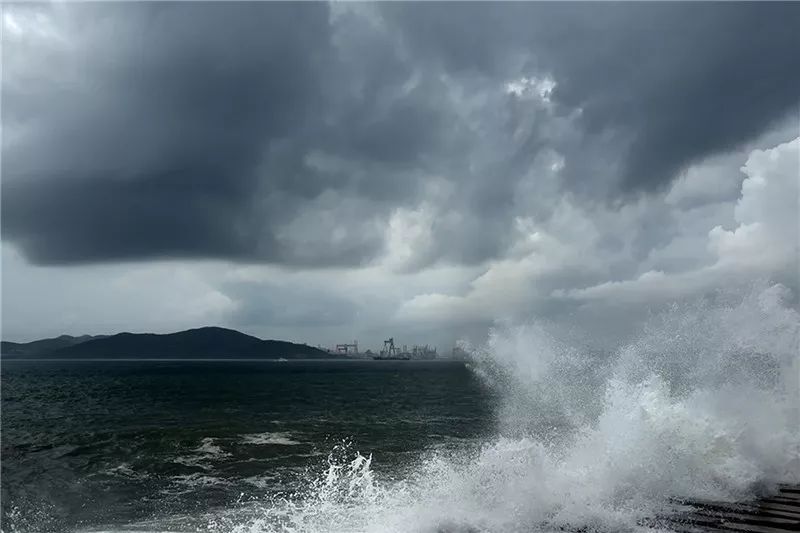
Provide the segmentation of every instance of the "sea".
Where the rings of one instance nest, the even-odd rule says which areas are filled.
[[[603,532],[654,531],[646,520],[666,511],[676,498],[743,500],[774,490],[778,483],[800,483],[800,355],[800,316],[790,292],[780,285],[764,285],[746,292],[667,307],[647,318],[639,333],[616,346],[599,348],[567,327],[540,321],[496,326],[480,346],[463,345],[468,361],[258,361],[2,360],[2,532],[220,532],[510,533],[562,531]]]

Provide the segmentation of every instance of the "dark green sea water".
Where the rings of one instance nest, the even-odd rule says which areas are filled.
[[[417,463],[431,450],[471,448],[495,431],[490,395],[462,364],[442,362],[327,361],[177,362],[74,361],[66,362],[2,361],[2,531],[65,531],[127,528],[129,524],[170,524],[169,530],[203,528],[190,518],[235,506],[245,501],[263,500],[291,490],[301,490],[308,479],[325,470],[330,452],[372,454],[375,476],[403,477],[404,468]]]

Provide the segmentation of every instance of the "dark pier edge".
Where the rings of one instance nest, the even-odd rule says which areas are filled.
[[[733,503],[691,500],[673,500],[676,512],[643,521],[641,525],[684,533],[730,532],[765,533],[800,532],[800,485],[781,485],[776,494],[754,501]]]

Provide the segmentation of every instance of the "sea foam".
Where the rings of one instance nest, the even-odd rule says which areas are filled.
[[[302,444],[300,441],[296,440],[295,436],[287,432],[265,432],[263,433],[246,434],[242,436],[241,441],[243,444],[252,445],[267,445],[290,446]]]

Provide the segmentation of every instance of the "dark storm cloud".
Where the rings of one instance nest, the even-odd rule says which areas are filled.
[[[440,137],[439,101],[427,82],[403,89],[412,67],[402,61],[384,37],[345,14],[337,20],[344,29],[335,43],[328,4],[318,3],[68,5],[56,15],[74,49],[28,49],[25,40],[4,46],[5,57],[27,52],[56,72],[24,72],[15,78],[13,68],[8,68],[3,93],[4,125],[27,133],[21,146],[4,142],[3,237],[16,243],[33,262],[48,264],[174,257],[212,257],[316,266],[359,264],[382,250],[381,237],[363,221],[386,216],[396,203],[415,194],[419,182],[400,174],[418,166]],[[306,210],[311,221],[320,212],[330,212],[314,239],[303,226]],[[346,242],[331,244],[333,231],[346,234]]]
[[[3,236],[19,243],[32,260],[43,263],[92,261],[162,256],[204,256],[247,257],[267,236],[248,219],[252,195],[260,184],[255,169],[261,150],[272,140],[291,135],[314,113],[319,101],[320,71],[329,50],[328,7],[320,4],[139,4],[135,5],[69,6],[81,25],[70,29],[87,32],[88,66],[79,57],[67,56],[54,76],[40,78],[36,87],[5,85],[3,95],[7,125],[32,128],[37,140],[4,156]]]
[[[386,4],[382,9],[406,31],[408,41],[424,58],[440,58],[447,69],[456,72],[477,72],[494,77],[511,77],[541,70],[551,73],[558,85],[552,97],[567,108],[581,107],[586,133],[618,136],[623,146],[619,186],[626,190],[651,190],[664,185],[689,164],[709,154],[734,149],[797,107],[800,93],[800,69],[796,68],[800,22],[800,3],[647,3],[621,3],[457,4]],[[577,167],[572,174],[573,179],[585,180],[596,162],[581,160],[566,163]]]
[[[141,3],[133,4],[72,4],[50,8],[65,40],[4,36],[3,125],[3,238],[16,244],[31,262],[46,264],[185,257],[216,258],[318,267],[365,264],[385,251],[385,224],[398,206],[413,209],[432,195],[427,187],[432,177],[443,177],[453,189],[435,200],[431,244],[404,268],[418,269],[441,259],[469,265],[502,255],[512,243],[510,228],[521,209],[516,191],[524,177],[544,165],[541,155],[553,150],[565,156],[561,187],[619,193],[658,189],[689,163],[752,138],[797,103],[800,74],[793,64],[800,5],[767,4],[467,4]],[[505,84],[522,76],[550,75],[556,82],[552,108],[537,107],[504,93]],[[554,191],[542,185],[539,217],[546,217]],[[582,109],[576,132],[562,126],[578,107]]]

